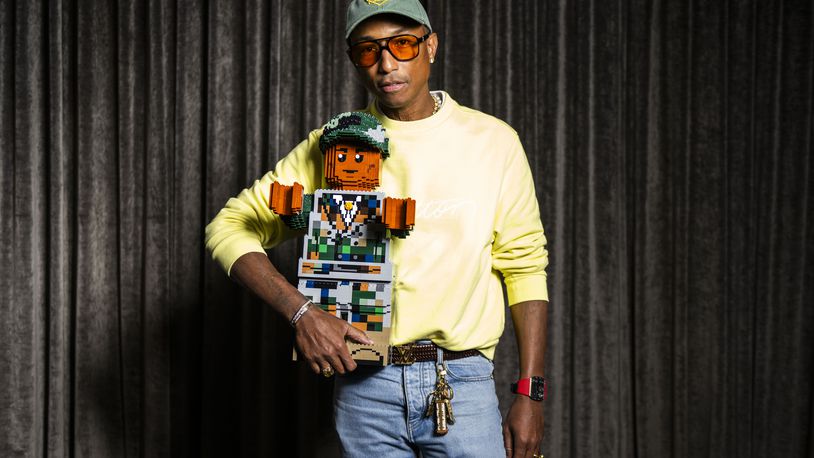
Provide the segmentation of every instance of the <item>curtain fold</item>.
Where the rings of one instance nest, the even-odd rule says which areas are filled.
[[[430,87],[448,91],[458,102],[502,118],[518,131],[531,165],[550,250],[550,305],[547,370],[552,396],[546,403],[545,455],[553,457],[814,457],[814,191],[811,184],[814,125],[814,5],[808,0],[740,0],[512,1],[426,0],[425,4],[440,41]],[[230,197],[252,183],[333,113],[364,107],[369,101],[344,53],[344,0],[130,1],[0,1],[0,456],[338,456],[332,425],[332,384],[291,361],[292,332],[286,322],[230,281],[203,250],[203,228]],[[504,414],[513,400],[507,386],[518,374],[514,333],[509,320],[497,351],[495,380]],[[289,280],[295,280],[296,240],[270,251],[270,259]]]

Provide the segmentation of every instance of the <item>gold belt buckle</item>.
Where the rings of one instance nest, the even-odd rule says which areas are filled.
[[[413,349],[414,343],[408,343],[408,344],[393,346],[393,350],[392,354],[391,363],[395,365],[412,365],[415,361],[415,356],[413,353]]]

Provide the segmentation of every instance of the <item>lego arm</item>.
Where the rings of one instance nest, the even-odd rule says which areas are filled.
[[[287,216],[296,214],[301,212],[303,207],[303,186],[295,181],[292,186],[283,185],[276,181],[271,183],[269,195],[269,208],[275,213],[282,216]]]
[[[391,230],[391,234],[404,239],[413,228],[415,223],[415,200],[409,198],[403,199],[389,198],[384,199],[382,214],[383,221],[386,227]]]
[[[291,186],[283,185],[275,181],[270,185],[269,200],[269,207],[274,213],[278,214],[285,225],[293,230],[301,230],[306,228],[308,223],[308,218],[307,213],[312,207],[313,194],[304,194],[303,186],[296,182]]]

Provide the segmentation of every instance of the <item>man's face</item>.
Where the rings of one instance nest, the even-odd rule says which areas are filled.
[[[337,143],[325,151],[325,175],[328,185],[333,188],[341,189],[372,190],[378,186],[381,154],[378,150],[362,144],[346,143]]]
[[[381,106],[394,110],[402,110],[411,106],[429,91],[428,81],[430,73],[430,58],[434,58],[437,47],[437,36],[433,33],[427,40],[419,44],[419,55],[410,61],[397,61],[387,48],[383,49],[379,61],[369,67],[356,68],[364,85],[378,100]],[[407,21],[401,21],[398,16],[386,15],[378,15],[366,20],[354,29],[350,37],[350,44],[368,40],[376,40],[406,33],[422,38],[427,32],[423,26]]]

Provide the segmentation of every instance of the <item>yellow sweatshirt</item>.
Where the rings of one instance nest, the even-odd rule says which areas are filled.
[[[439,112],[420,121],[403,122],[392,120],[381,114],[373,103],[367,110],[381,121],[390,139],[390,157],[383,161],[380,191],[391,197],[416,199],[415,229],[405,239],[391,238],[390,259],[394,266],[391,344],[399,344],[427,338],[450,350],[478,349],[491,360],[504,326],[504,307],[501,279],[505,282],[509,304],[532,300],[547,300],[545,239],[528,162],[516,132],[499,119],[459,105],[447,93],[439,93],[445,100]],[[227,203],[206,228],[206,245],[215,260],[228,272],[239,257],[249,252],[262,252],[295,235],[267,207],[270,182],[277,181],[289,185],[296,181],[303,185],[306,193],[325,187],[322,171],[323,158],[318,146],[320,130],[315,130],[271,171]]]

